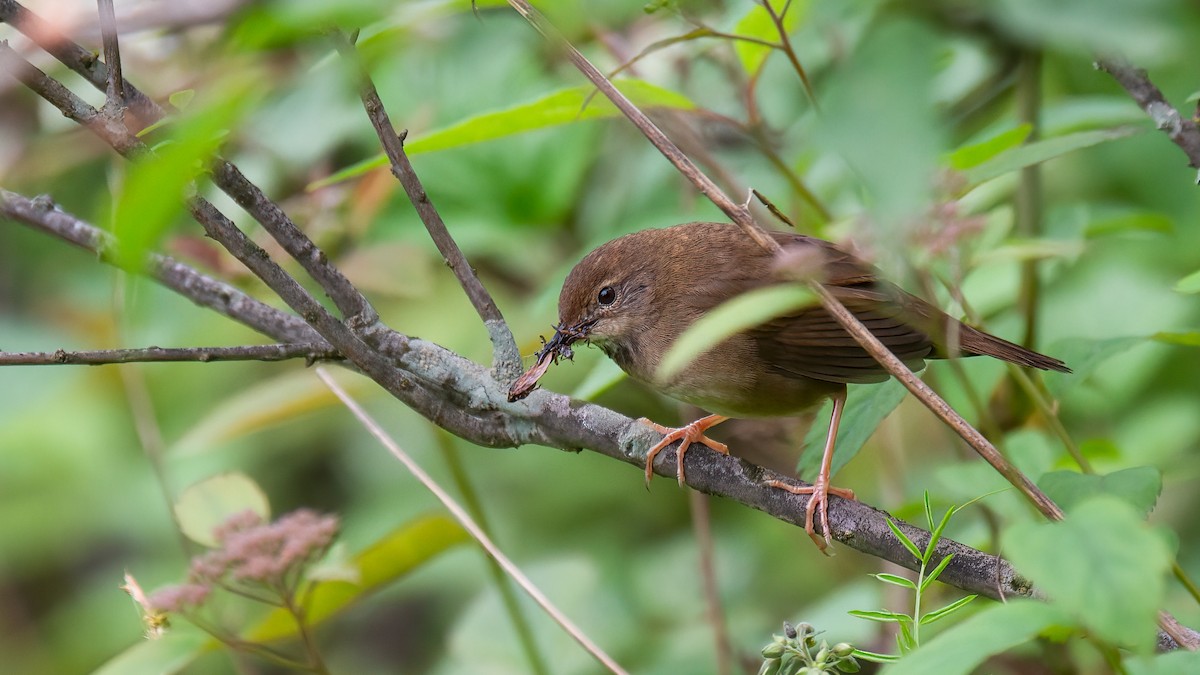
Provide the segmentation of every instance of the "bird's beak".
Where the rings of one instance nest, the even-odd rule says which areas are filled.
[[[556,363],[560,357],[573,360],[572,344],[580,340],[586,340],[594,321],[584,321],[572,326],[556,325],[554,334],[550,340],[546,341],[536,356],[536,363],[513,383],[508,392],[508,401],[513,402],[523,399],[535,388],[538,381],[552,363]]]

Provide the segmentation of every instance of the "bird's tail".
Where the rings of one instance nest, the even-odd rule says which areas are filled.
[[[986,355],[1023,366],[1066,373],[1073,371],[1061,360],[1039,353],[1003,339],[960,323],[958,339],[959,352],[965,355]]]

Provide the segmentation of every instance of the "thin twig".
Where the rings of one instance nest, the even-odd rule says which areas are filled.
[[[791,0],[787,0],[782,10],[776,13],[771,0],[761,0],[761,4],[769,16],[780,38],[780,48],[785,54],[802,83],[804,89],[815,110],[820,111],[820,107],[807,73],[800,62],[791,43],[785,23],[786,14],[791,7]]]
[[[413,460],[323,368],[318,367],[316,373],[368,431],[428,489],[479,544],[544,611],[590,654],[613,674],[626,674],[625,670],[597,645],[560,610],[545,595],[494,543],[483,530],[457,502]]]
[[[104,107],[106,112],[118,118],[123,114],[125,97],[119,48],[118,35],[114,10],[113,0],[98,0],[98,10],[105,61],[108,70],[106,86],[106,101]]]
[[[253,298],[233,286],[203,274],[167,256],[148,253],[138,268],[129,268],[133,272],[147,275],[192,302],[239,322],[256,331],[280,341],[296,343],[321,343],[321,337],[301,319]],[[108,233],[61,210],[48,197],[30,198],[0,189],[0,215],[25,224],[94,254],[107,264],[120,264],[125,260],[116,255],[116,241]]]
[[[1096,61],[1097,68],[1110,74],[1151,118],[1159,129],[1168,135],[1172,142],[1179,146],[1188,158],[1191,167],[1200,169],[1200,128],[1194,120],[1183,115],[1168,102],[1161,91],[1149,78],[1147,72],[1118,58],[1101,58]]]
[[[142,362],[198,362],[203,363],[221,361],[278,361],[301,358],[310,362],[321,361],[341,360],[342,356],[322,343],[302,343],[221,347],[167,348],[156,347],[102,350],[76,351],[57,350],[53,352],[0,352],[0,366],[91,365],[103,365]]]
[[[521,373],[522,368],[520,354],[511,331],[497,306],[451,235],[416,174],[403,146],[404,134],[397,134],[375,86],[359,57],[355,46],[345,34],[337,33],[332,36],[338,51],[353,66],[359,85],[360,98],[391,165],[391,172],[401,184],[443,258],[446,265],[450,268],[487,329],[493,345],[493,365],[503,380],[515,380]]]

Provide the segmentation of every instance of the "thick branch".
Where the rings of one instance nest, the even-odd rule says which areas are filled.
[[[163,348],[154,346],[145,348],[75,351],[57,350],[53,352],[0,352],[0,366],[15,365],[102,365],[141,362],[173,362],[258,361],[278,361],[302,358],[311,363],[318,361],[341,360],[342,356],[322,343],[298,343],[222,347]]]
[[[1101,58],[1096,61],[1097,68],[1110,74],[1151,118],[1159,129],[1163,131],[1187,156],[1191,167],[1200,169],[1200,130],[1195,121],[1184,116],[1167,101],[1161,91],[1153,83],[1144,69],[1137,68],[1118,58]]]
[[[403,134],[397,135],[379,95],[352,42],[345,35],[338,33],[333,36],[337,48],[344,58],[352,64],[359,82],[360,98],[391,165],[391,172],[400,182],[446,264],[450,268],[487,329],[493,346],[493,365],[503,378],[514,379],[520,375],[521,369],[520,355],[512,334],[499,309],[451,235],[420,181],[404,149]]]

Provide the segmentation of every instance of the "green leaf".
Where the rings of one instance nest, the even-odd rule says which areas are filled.
[[[875,611],[863,610],[850,610],[848,614],[860,618],[883,623],[897,622],[902,623],[911,619],[905,614],[884,610]]]
[[[1187,294],[1195,294],[1200,293],[1200,269],[1184,277],[1175,285],[1174,290],[1177,292]]]
[[[920,624],[924,625],[932,623],[964,607],[972,601],[978,596],[973,594],[957,600],[948,605],[928,613],[920,618]]]
[[[1164,234],[1171,234],[1175,230],[1173,218],[1163,213],[1152,211],[1138,211],[1088,222],[1084,229],[1084,237],[1092,238],[1129,232],[1150,232]]]
[[[1084,252],[1086,246],[1082,241],[1074,240],[1043,239],[1013,240],[977,253],[972,258],[972,266],[980,266],[988,264],[1007,263],[1054,259],[1075,259]]]
[[[165,635],[155,639],[143,639],[111,659],[94,671],[92,675],[168,675],[181,671],[204,652],[210,641],[209,635],[179,621],[180,625],[172,626]]]
[[[835,444],[834,457],[831,466],[831,473],[835,474],[854,458],[873,434],[880,424],[902,401],[907,390],[900,382],[893,378],[881,383],[865,385],[850,385],[842,419]],[[804,440],[804,451],[799,459],[798,469],[802,476],[814,477],[819,469],[831,411],[831,404],[827,402],[816,416]]]
[[[622,116],[615,105],[591,86],[580,86],[554,92],[535,101],[496,111],[485,112],[409,140],[404,144],[408,155],[444,150],[580,121]],[[613,84],[637,106],[644,109],[663,108],[691,111],[697,106],[682,94],[637,79],[619,79]],[[388,164],[387,158],[381,154],[345,168],[307,186],[310,191],[356,177]]]
[[[892,519],[888,518],[886,522],[893,533],[902,544],[914,557],[917,562],[922,560],[921,552],[916,545],[908,536],[903,533]]]
[[[946,512],[936,527],[931,532],[931,536],[921,559],[922,562],[926,563],[930,560],[938,542],[940,539],[944,530],[953,516],[958,511],[957,507],[951,506]]]
[[[183,110],[188,107],[195,97],[195,89],[183,89],[168,95],[168,102],[178,110]]]
[[[111,229],[118,241],[116,253],[119,265],[135,269],[146,253],[155,248],[168,228],[184,210],[187,189],[204,170],[226,136],[227,132],[249,107],[259,89],[246,77],[240,81],[230,81],[216,89],[222,92],[220,99],[203,106],[194,106],[165,127],[170,137],[157,144],[154,152],[133,162],[130,166],[113,204]]]
[[[1155,643],[1157,614],[1165,592],[1165,575],[1171,566],[1172,553],[1163,535],[1143,521],[1142,515],[1126,502],[1108,495],[1100,495],[1077,505],[1060,523],[1020,523],[1010,528],[1003,537],[1003,547],[1016,567],[1050,595],[1055,605],[1066,611],[1098,638],[1116,645],[1129,646],[1145,653],[1152,652]]]
[[[797,284],[780,284],[753,290],[735,297],[719,305],[690,325],[665,354],[658,370],[657,377],[660,381],[668,381],[697,357],[715,345],[735,334],[764,323],[777,317],[791,314],[816,303],[815,295],[805,287]]]
[[[923,592],[926,588],[938,578],[945,568],[954,557],[954,554],[949,554],[942,559],[933,570],[928,573],[922,581],[920,586],[919,591]]]
[[[451,517],[441,514],[434,514],[415,519],[394,530],[355,557],[352,564],[356,566],[360,582],[331,581],[317,582],[311,593],[307,611],[307,618],[311,626],[316,626],[367,595],[408,574],[443,552],[471,540],[466,532]],[[292,616],[282,609],[274,611],[244,635],[245,639],[260,642],[272,641],[296,634],[296,626]]]
[[[1147,466],[1139,466],[1114,472],[1103,476],[1082,474],[1070,471],[1055,471],[1044,474],[1038,481],[1038,486],[1067,512],[1072,511],[1076,506],[1097,495],[1106,494],[1118,497],[1139,511],[1144,517],[1152,510],[1162,489],[1162,478],[1158,469]]]
[[[1122,337],[1105,339],[1071,338],[1060,340],[1052,344],[1047,351],[1066,362],[1072,369],[1073,373],[1046,372],[1043,376],[1048,390],[1056,398],[1061,397],[1069,388],[1077,386],[1091,375],[1106,360],[1144,342],[1147,338],[1139,337]]]
[[[885,670],[886,675],[926,675],[930,673],[941,675],[966,675],[987,658],[1031,639],[1043,630],[1064,620],[1063,613],[1051,605],[1031,600],[1015,599],[1003,604],[995,604],[945,630],[905,658]]]
[[[916,584],[910,579],[893,574],[885,573],[878,573],[872,575],[877,579],[886,583],[911,589],[916,590]]]
[[[859,649],[855,649],[851,654],[857,659],[879,663],[892,663],[900,660],[901,656],[872,652]]]
[[[1151,337],[1154,341],[1182,346],[1193,347],[1200,347],[1200,331],[1193,331],[1184,333],[1160,332],[1155,334]]]
[[[738,22],[732,32],[737,35],[754,38],[780,44],[781,38],[777,28],[766,9],[762,6],[756,3]],[[734,49],[745,72],[752,77],[757,75],[774,49],[764,45],[743,41],[734,41]],[[784,29],[790,34],[808,11],[808,2],[805,0],[791,1],[788,12],[783,18]],[[777,13],[788,3],[784,0],[770,0]]]
[[[175,513],[181,530],[189,539],[208,547],[216,547],[217,543],[213,535],[213,530],[231,516],[248,509],[259,515],[265,523],[270,520],[270,509],[267,497],[258,484],[245,474],[238,472],[230,472],[216,475],[189,486],[180,495],[174,506]]]
[[[1109,129],[1084,131],[1046,139],[1019,146],[1003,152],[993,158],[966,171],[967,180],[973,186],[1009,173],[1056,158],[1074,151],[1130,136],[1145,131],[1144,127],[1123,126]]]
[[[945,159],[951,168],[961,171],[975,167],[992,158],[1001,152],[1020,145],[1027,139],[1032,130],[1032,124],[1026,123],[1000,133],[985,141],[956,149]]]

